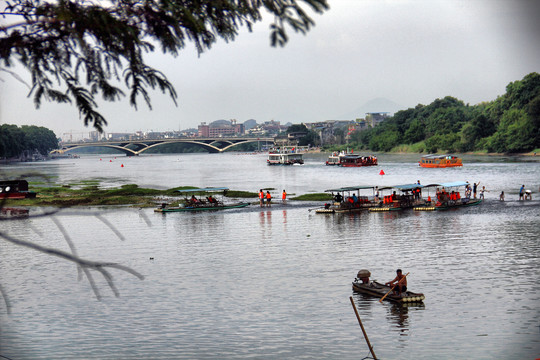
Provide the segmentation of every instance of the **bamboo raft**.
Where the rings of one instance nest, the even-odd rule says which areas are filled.
[[[377,297],[382,298],[391,291],[391,287],[379,283],[375,281],[366,284],[361,282],[357,277],[352,284],[353,291],[359,292]],[[422,303],[425,298],[424,294],[420,293],[416,293],[409,291],[405,291],[399,296],[395,294],[391,293],[386,296],[385,299],[394,302],[402,304],[406,304],[411,305],[416,303],[418,304]]]

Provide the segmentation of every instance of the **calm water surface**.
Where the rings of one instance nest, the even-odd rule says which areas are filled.
[[[468,180],[487,187],[486,201],[480,206],[444,212],[363,213],[354,215],[321,215],[309,210],[319,205],[294,202],[262,209],[257,206],[215,213],[183,214],[155,214],[152,209],[96,208],[63,212],[55,218],[65,228],[83,258],[124,264],[144,274],[144,281],[118,270],[111,270],[120,295],[117,299],[99,274],[93,274],[104,299],[97,302],[87,280],[77,281],[77,268],[70,263],[0,241],[0,282],[12,305],[11,315],[0,305],[0,355],[13,359],[360,359],[370,355],[348,298],[352,295],[377,356],[383,359],[535,359],[540,357],[540,285],[538,271],[540,252],[540,163],[533,158],[467,157],[462,169],[419,169],[416,156],[380,155],[378,167],[350,169],[324,167],[324,155],[308,155],[304,166],[267,167],[265,155],[211,154],[127,157],[89,156],[74,160],[2,166],[3,177],[40,172],[58,183],[71,184],[97,178],[104,187],[135,183],[142,187],[167,188],[178,186],[227,186],[232,189],[256,191],[260,188],[272,188],[276,199],[283,188],[290,194],[303,194],[340,186],[377,184],[382,185]],[[424,307],[401,307],[351,292],[351,282],[360,268],[367,268],[378,281],[392,280],[397,266],[409,273],[409,289],[426,294]],[[2,233],[69,251],[59,227],[48,217],[31,218],[0,223]],[[522,183],[534,192],[532,201],[517,202],[517,192]],[[96,214],[103,215],[126,239],[121,240]],[[505,203],[497,201],[501,190],[507,194]],[[43,209],[31,209],[31,214],[39,214]]]

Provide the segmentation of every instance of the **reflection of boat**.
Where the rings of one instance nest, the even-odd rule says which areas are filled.
[[[471,199],[471,191],[469,182],[459,181],[457,182],[442,183],[436,184],[430,184],[423,187],[428,189],[432,188],[436,189],[433,200],[424,206],[415,207],[414,210],[420,211],[447,210],[453,208],[472,206],[479,205],[482,201],[482,199]],[[464,195],[462,196],[459,190],[460,187],[465,187]]]
[[[212,211],[247,207],[250,204],[245,202],[229,203],[227,204],[211,195],[221,191],[225,194],[228,188],[203,188],[199,189],[176,190],[181,193],[182,193],[186,196],[183,203],[178,206],[170,207],[164,202],[161,206],[153,211],[162,213],[173,212],[182,212],[205,211]],[[188,194],[193,195],[188,199]],[[198,198],[194,195],[198,194]]]
[[[285,165],[304,164],[303,155],[302,153],[298,153],[294,147],[290,150],[284,150],[270,151],[268,156],[267,163],[269,165]]]
[[[357,277],[352,283],[352,287],[354,291],[362,293],[381,298],[388,294],[384,299],[397,303],[407,304],[422,303],[425,298],[424,294],[420,293],[416,293],[409,291],[405,291],[400,295],[394,294],[391,287],[381,284],[376,281],[369,281],[369,277],[364,281]],[[361,271],[367,271],[362,269],[359,273],[359,275]]]
[[[439,168],[454,167],[458,167],[462,166],[462,162],[461,158],[459,158],[453,155],[437,155],[429,154],[431,155],[426,155],[422,157],[419,163],[420,166],[426,168]]]
[[[9,181],[0,181],[0,198],[20,199],[29,198],[36,198],[36,193],[28,190],[28,182],[25,180],[11,180]]]
[[[326,203],[323,208],[317,209],[315,213],[332,213],[355,212],[361,211],[378,205],[379,203],[375,195],[376,186],[351,186],[353,187],[348,187],[326,190],[332,194],[333,199],[331,203]],[[361,190],[368,190],[371,189],[371,197],[361,194]]]

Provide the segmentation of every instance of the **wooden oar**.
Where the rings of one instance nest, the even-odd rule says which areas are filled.
[[[359,315],[356,307],[353,300],[352,296],[350,296],[350,300],[355,313],[360,326],[368,346],[370,351],[372,355],[374,360],[377,360],[377,358],[372,347],[370,343],[366,332],[364,328]]]
[[[387,293],[378,301],[381,302],[388,296],[386,295],[388,295],[393,291],[395,287],[405,279],[409,274],[409,272],[403,276]]]

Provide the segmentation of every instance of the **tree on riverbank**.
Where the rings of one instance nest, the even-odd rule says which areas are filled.
[[[23,125],[20,129],[17,125],[2,124],[4,125],[0,125],[0,158],[18,158],[26,154],[32,155],[37,152],[45,157],[52,150],[58,148],[58,140],[53,131],[44,127],[32,126]]]
[[[227,42],[235,39],[240,28],[245,26],[251,31],[253,25],[263,20],[262,11],[266,10],[275,20],[270,26],[271,45],[284,46],[288,39],[286,27],[305,34],[314,24],[304,8],[320,13],[328,9],[327,0],[272,0],[254,1],[246,0],[152,1],[126,1],[100,2],[84,0],[72,1],[13,0],[5,3],[0,11],[7,24],[0,26],[0,58],[4,67],[10,67],[17,61],[32,75],[31,91],[37,108],[43,100],[61,103],[75,103],[85,124],[90,124],[100,132],[107,123],[104,116],[97,111],[96,95],[101,94],[105,101],[116,101],[125,95],[118,85],[122,80],[128,89],[130,104],[135,107],[140,96],[151,107],[148,89],[158,89],[168,94],[176,104],[177,95],[173,86],[162,72],[148,65],[143,57],[144,53],[153,52],[158,45],[164,53],[176,56],[188,43],[193,42],[199,54],[208,49],[220,38]]]
[[[509,84],[506,89],[506,93],[495,100],[474,105],[464,104],[461,100],[448,96],[442,99],[437,99],[427,106],[421,105],[399,112],[376,127],[365,131],[356,132],[352,136],[351,144],[355,147],[380,151],[390,151],[401,145],[405,145],[419,152],[427,152],[431,153],[439,151],[461,152],[472,151],[505,152],[513,153],[530,151],[540,146],[540,73],[530,73],[521,80]]]

